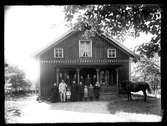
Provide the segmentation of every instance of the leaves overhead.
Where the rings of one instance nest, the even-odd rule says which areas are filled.
[[[105,5],[69,5],[64,7],[65,13],[65,17],[66,21],[71,23],[72,25],[72,20],[74,18],[75,14],[79,13],[81,15],[79,15],[76,23],[73,23],[74,27],[75,28],[80,30],[93,32],[95,31],[101,34],[104,34],[109,37],[116,36],[121,40],[123,41],[125,36],[129,31],[130,29],[134,29],[134,31],[130,33],[133,37],[138,37],[140,32],[150,33],[154,35],[154,36],[150,42],[146,44],[141,45],[139,49],[140,53],[150,57],[154,56],[152,54],[156,53],[160,54],[160,50],[161,28],[161,9],[159,5],[153,4],[113,4],[107,5],[109,4]],[[83,12],[82,14],[80,13]]]

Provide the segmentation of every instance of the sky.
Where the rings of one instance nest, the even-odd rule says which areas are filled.
[[[10,6],[10,8],[6,11],[5,12],[5,29],[4,34],[5,46],[4,51],[5,49],[5,58],[9,64],[11,64],[16,65],[26,73],[26,77],[30,80],[32,81],[36,81],[39,76],[39,65],[37,60],[35,60],[33,56],[41,49],[47,47],[45,46],[49,43],[53,42],[56,38],[68,30],[68,29],[65,25],[66,23],[64,19],[64,17],[63,6]],[[132,49],[137,45],[139,45],[150,40],[150,36],[149,35],[141,34],[139,38],[127,37],[126,38],[125,42],[123,43],[127,48]]]

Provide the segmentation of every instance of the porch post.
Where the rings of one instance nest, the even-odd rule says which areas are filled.
[[[56,68],[56,81],[58,85],[59,83],[59,68]]]
[[[101,83],[99,81],[99,70],[100,72],[99,68],[96,69],[97,77],[97,82]]]
[[[79,85],[80,79],[80,69],[78,68],[76,69],[77,73],[77,79]]]

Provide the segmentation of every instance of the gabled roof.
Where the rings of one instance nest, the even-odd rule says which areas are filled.
[[[129,49],[122,44],[116,40],[112,38],[108,38],[108,37],[102,34],[103,35],[98,34],[98,35],[109,42],[109,43],[114,44],[119,47],[121,48],[121,50],[129,55],[134,58],[135,57],[137,56]]]
[[[37,58],[42,54],[48,50],[55,46],[59,43],[61,42],[72,35],[78,31],[71,29],[69,30],[65,33],[59,37],[55,40],[53,41],[55,42],[50,43],[48,46],[43,49],[41,49],[37,54],[36,53],[34,57]],[[101,35],[97,33],[97,35],[104,39],[110,43],[115,45],[119,47],[120,47],[121,50],[127,54],[132,57],[135,57],[135,54],[130,50],[126,47],[114,39],[113,38],[109,38],[106,36],[101,34]]]
[[[57,39],[47,45],[48,46],[44,48],[37,52],[34,56],[36,58],[37,58],[42,54],[48,50],[56,45],[61,42],[68,37],[77,32],[78,31],[70,29],[71,30],[69,30],[60,36],[61,37],[55,38]]]

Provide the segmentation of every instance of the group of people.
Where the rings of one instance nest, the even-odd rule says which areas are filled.
[[[86,85],[87,84],[83,84],[81,80],[79,84],[76,83],[76,81],[72,81],[72,84],[66,84],[64,80],[62,80],[60,84],[58,84],[54,83],[53,88],[51,90],[51,101],[54,102],[60,102],[77,101],[81,101],[85,100],[83,101],[91,100],[95,99],[98,100],[100,95],[100,86],[99,82],[96,82],[93,86],[91,83]]]

